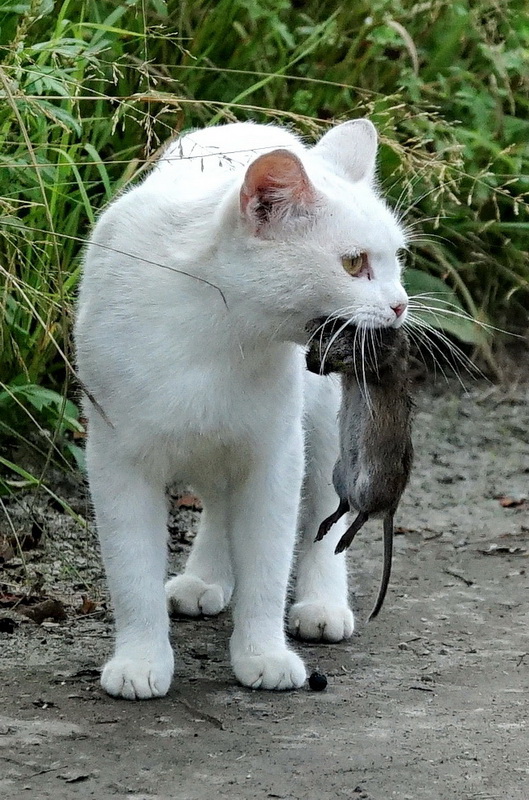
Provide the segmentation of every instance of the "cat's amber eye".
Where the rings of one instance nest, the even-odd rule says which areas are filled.
[[[350,275],[357,278],[361,272],[367,268],[368,261],[366,253],[358,253],[360,254],[342,256],[342,265],[345,271]]]

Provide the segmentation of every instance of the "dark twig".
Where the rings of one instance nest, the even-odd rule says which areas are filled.
[[[203,711],[197,707],[181,695],[179,694],[176,698],[178,702],[182,704],[189,712],[205,721],[210,722],[212,725],[220,730],[226,730],[226,728],[223,721],[213,715]]]
[[[465,577],[461,574],[455,571],[448,569],[444,569],[443,572],[462,581],[468,586],[474,585],[474,581]]]

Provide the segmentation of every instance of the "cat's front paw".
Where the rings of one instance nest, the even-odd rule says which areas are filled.
[[[119,652],[105,664],[101,676],[101,686],[109,695],[129,700],[141,700],[164,696],[168,692],[172,679],[174,667],[174,657],[172,649],[168,642],[162,653],[152,657],[132,652]]]
[[[229,601],[230,597],[220,584],[210,584],[195,576],[183,574],[169,579],[165,586],[166,595],[168,603],[169,612],[193,617],[202,616],[215,616],[225,609]]]
[[[354,615],[347,605],[319,602],[299,602],[292,606],[289,616],[289,632],[297,638],[310,641],[338,642],[351,637],[354,630]]]
[[[237,680],[243,685],[253,689],[280,690],[296,689],[302,686],[306,679],[306,672],[304,664],[297,654],[285,647],[279,650],[272,650],[264,654],[247,654],[240,656],[232,656],[232,666]]]

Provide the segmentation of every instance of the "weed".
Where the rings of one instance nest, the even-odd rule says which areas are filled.
[[[389,200],[408,226],[410,245],[408,281],[427,323],[487,351],[489,340],[472,320],[518,331],[526,328],[529,281],[527,194],[529,187],[528,59],[529,27],[524,0],[426,0],[422,2],[378,0],[339,5],[291,0],[132,0],[117,4],[109,0],[0,0],[0,405],[3,441],[8,445],[22,437],[57,460],[80,457],[72,435],[82,433],[71,381],[72,360],[70,335],[81,247],[101,207],[150,165],[161,143],[178,130],[237,119],[271,120],[294,126],[311,139],[333,121],[368,114],[381,131],[380,182]],[[21,479],[11,459],[3,457],[4,484]]]

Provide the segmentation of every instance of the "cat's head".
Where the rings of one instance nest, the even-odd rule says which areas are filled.
[[[376,129],[368,120],[360,119],[339,125],[327,132],[311,150],[277,149],[256,158],[247,168],[239,195],[240,228],[245,236],[249,275],[254,269],[266,293],[266,280],[279,310],[294,321],[306,314],[307,319],[335,315],[367,328],[392,326],[399,327],[406,318],[407,296],[401,282],[401,267],[399,253],[405,245],[405,236],[396,218],[378,194],[374,178],[377,143]]]

